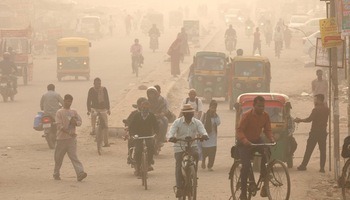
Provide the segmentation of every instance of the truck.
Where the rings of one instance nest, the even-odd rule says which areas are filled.
[[[32,31],[30,27],[23,29],[0,29],[0,57],[2,58],[4,53],[8,51],[11,55],[11,58],[17,67],[18,74],[17,75],[18,77],[22,77],[24,85],[28,85],[28,81],[31,81],[33,77],[33,59],[31,49],[31,43]]]

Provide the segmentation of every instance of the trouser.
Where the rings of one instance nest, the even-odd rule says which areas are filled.
[[[60,169],[62,165],[63,160],[66,153],[68,154],[68,156],[72,163],[76,173],[78,177],[78,175],[84,172],[84,169],[82,164],[79,160],[77,156],[77,142],[76,138],[69,138],[71,139],[57,140],[56,142],[56,146],[54,156],[55,163],[54,172],[54,176],[60,176]]]
[[[241,194],[246,195],[247,191],[247,181],[251,168],[251,161],[254,154],[256,152],[263,154],[263,147],[255,146],[256,147],[244,145],[240,143],[239,142],[237,146],[238,148],[239,156],[242,164],[241,175]],[[264,176],[266,173],[266,161],[267,163],[265,156],[262,156],[261,162],[260,171],[261,176]],[[261,139],[260,141],[254,142],[252,143],[261,143]]]
[[[162,143],[164,143],[166,140],[166,135],[168,127],[168,119],[166,117],[162,117],[157,119],[159,127],[159,133],[157,137],[159,138],[159,142]]]
[[[326,146],[327,136],[327,132],[319,132],[321,133],[310,132],[309,135],[309,137],[307,141],[307,144],[303,160],[301,166],[306,167],[311,157],[313,151],[317,143],[318,143],[319,148],[320,152],[320,168],[323,169],[324,169],[326,160]]]
[[[209,169],[213,167],[215,159],[217,147],[215,146],[211,147],[202,147],[202,152],[203,156],[202,161],[205,163],[207,156],[208,158],[208,164],[207,166]]]
[[[135,153],[136,169],[139,170],[141,165],[141,161],[143,149],[143,140],[136,140],[134,141],[135,149]],[[148,162],[149,165],[153,164],[154,146],[154,140],[152,139],[145,139],[146,145],[147,146]],[[142,137],[141,135],[140,137]]]
[[[102,133],[98,133],[103,135],[101,135],[103,138],[104,144],[107,145],[109,144],[108,139],[108,119],[107,110],[105,109],[98,109],[92,108],[91,121],[92,131],[96,133],[95,131],[96,127],[96,123],[97,113],[100,112],[100,116],[102,119],[105,125],[106,126],[102,129]]]
[[[275,53],[277,56],[277,52],[282,50],[283,42],[284,41],[275,41]]]
[[[176,187],[179,188],[183,188],[184,184],[183,186],[184,181],[181,168],[182,167],[182,163],[183,155],[184,152],[178,152],[174,155],[176,162],[175,173],[176,183]],[[196,169],[197,171],[198,159],[198,151],[196,147],[192,147],[192,152],[194,157],[196,161]]]
[[[260,42],[258,43],[253,43],[253,51],[252,55],[254,55],[256,50],[260,51],[259,52],[260,57],[262,55],[261,52],[261,43]]]

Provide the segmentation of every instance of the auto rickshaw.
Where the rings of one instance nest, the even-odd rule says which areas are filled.
[[[228,75],[228,90],[229,106],[230,110],[232,110],[236,100],[238,96],[244,93],[255,92],[270,92],[270,84],[271,78],[270,63],[268,58],[260,56],[236,56],[232,61]]]
[[[227,61],[225,53],[217,52],[211,52],[203,51],[201,52],[197,52],[194,58],[194,65],[193,74],[191,78],[191,83],[193,87],[196,91],[198,96],[204,97],[206,101],[210,102],[213,97],[227,97],[227,82],[226,73]]]
[[[295,125],[291,116],[291,104],[287,95],[278,93],[246,93],[239,96],[235,105],[236,113],[236,130],[238,126],[242,115],[253,107],[253,102],[254,98],[258,96],[262,96],[265,100],[265,111],[270,115],[271,126],[274,137],[276,141],[276,145],[273,147],[271,147],[271,159],[277,159],[287,163],[287,165],[289,168],[293,167],[293,155],[297,145],[293,136],[293,133],[295,129]],[[259,167],[259,164],[256,164],[254,168]],[[265,136],[264,134],[263,138],[264,140]]]
[[[66,38],[62,38],[57,41],[57,77],[60,82],[64,76],[75,76],[76,81],[79,76],[84,76],[88,81],[90,78],[90,68],[89,51],[89,47],[91,47],[91,44],[88,39],[84,38],[74,37],[70,37]]]

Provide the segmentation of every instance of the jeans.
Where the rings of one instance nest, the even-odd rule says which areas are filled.
[[[213,167],[215,159],[217,147],[215,146],[211,147],[202,147],[202,154],[203,152],[202,162],[206,163],[205,162],[207,157],[208,157],[208,164],[207,166],[209,169]]]
[[[142,154],[143,150],[143,140],[134,140],[135,149],[135,153],[136,169],[139,170],[141,165]],[[153,164],[154,145],[154,140],[152,139],[145,139],[146,144],[147,148],[148,158],[148,163],[149,165]],[[141,135],[140,137],[142,137]]]
[[[76,138],[69,138],[71,139],[57,140],[56,142],[56,146],[54,155],[55,165],[54,172],[54,176],[60,176],[60,170],[65,154],[67,153],[72,163],[74,168],[77,175],[77,176],[84,172],[84,169],[82,164],[79,160],[77,156],[77,142]]]
[[[256,152],[263,153],[263,147],[259,147],[259,146],[256,147],[244,145],[240,143],[239,142],[237,146],[238,148],[239,156],[242,164],[241,175],[241,194],[246,195],[247,191],[247,181],[251,168],[251,159],[253,158],[253,154]],[[266,172],[266,161],[267,163],[265,156],[262,156],[261,163],[261,169],[260,173],[263,177],[264,176]],[[252,142],[255,143],[263,143],[260,141],[256,141],[258,142]]]
[[[157,120],[159,127],[159,133],[157,137],[159,138],[159,142],[162,143],[164,143],[166,140],[166,135],[168,127],[168,119],[164,116],[162,117],[157,119]]]
[[[91,119],[92,131],[95,132],[96,126],[97,111],[98,112],[100,112],[100,116],[101,116],[105,124],[105,127],[100,134],[102,134],[103,140],[105,145],[107,145],[109,144],[108,139],[108,117],[107,110],[105,109],[96,109],[92,108],[91,111],[92,109]]]
[[[310,132],[309,135],[309,137],[307,141],[307,144],[303,160],[301,166],[306,167],[311,157],[311,155],[317,143],[318,143],[319,148],[320,152],[320,168],[323,169],[324,169],[326,160],[326,150],[327,134],[328,136],[327,132],[319,133]]]
[[[178,188],[182,188],[184,187],[183,182],[184,184],[184,181],[181,168],[182,167],[182,163],[183,155],[184,152],[178,152],[174,155],[176,162],[175,172],[176,182],[176,187]],[[192,153],[196,161],[196,169],[197,171],[198,159],[198,151],[196,147],[192,147]]]

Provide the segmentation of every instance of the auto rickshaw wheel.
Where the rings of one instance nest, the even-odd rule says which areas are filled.
[[[25,85],[29,84],[28,83],[28,72],[27,67],[24,67],[23,70],[23,75],[22,73],[23,79],[24,86]]]

